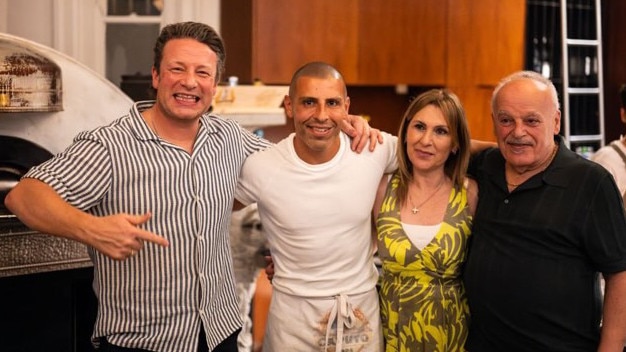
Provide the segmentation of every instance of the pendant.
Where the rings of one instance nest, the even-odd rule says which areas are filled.
[[[412,214],[417,214],[415,213],[419,212],[419,209],[415,207],[414,206],[411,210]]]

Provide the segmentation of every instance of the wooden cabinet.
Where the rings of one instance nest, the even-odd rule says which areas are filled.
[[[329,62],[339,69],[353,92],[355,86],[370,87],[386,87],[403,84],[415,87],[448,87],[459,96],[466,109],[473,138],[493,140],[490,105],[491,92],[501,78],[524,67],[524,37],[526,0],[240,0],[223,0],[221,29],[227,48],[227,75],[237,75],[244,84],[259,79],[267,84],[288,84],[293,72],[307,62],[317,60]],[[372,120],[372,126],[395,125],[395,123]],[[367,103],[385,105],[381,98]],[[399,121],[401,116],[390,115],[385,118]],[[394,104],[397,99],[390,99],[387,104]]]
[[[364,84],[387,85],[403,84],[429,86],[441,86],[445,85],[446,47],[445,37],[447,22],[447,2],[439,0],[361,0],[359,4],[358,39],[359,56],[357,61],[358,69],[358,83]]]
[[[490,104],[491,93],[501,78],[524,68],[524,37],[526,4],[526,0],[449,0],[448,10],[447,63],[446,86],[458,95],[465,108],[472,138],[494,141]]]
[[[340,0],[317,0],[313,1],[297,0],[222,0],[222,34],[227,46],[227,75],[237,75],[243,83],[258,79],[268,84],[287,84],[295,70],[308,61],[325,61],[337,67],[342,73],[347,83],[353,85],[393,85],[397,84],[422,85],[443,85],[445,81],[445,41],[441,40],[446,29],[446,3],[439,0]]]
[[[357,0],[341,0],[341,6],[337,5],[337,0],[317,0],[313,1],[289,0],[254,0],[252,22],[252,55],[251,59],[253,78],[258,78],[267,83],[288,83],[294,71],[305,63],[311,61],[324,61],[335,65],[350,83],[357,80],[357,52],[358,38],[356,25],[358,13]]]
[[[526,0],[449,0],[447,45],[448,49],[447,70],[447,86],[453,86],[466,85],[469,81],[473,85],[479,85],[493,87],[506,75],[523,68],[524,60],[524,36]]]

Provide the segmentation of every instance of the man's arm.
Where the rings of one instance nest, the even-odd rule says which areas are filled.
[[[352,138],[351,149],[359,154],[365,147],[369,141],[369,150],[372,151],[376,148],[376,143],[382,143],[383,139],[379,129],[371,128],[367,120],[361,116],[357,115],[348,115],[347,120],[342,120],[342,124],[340,127],[342,131]]]
[[[484,150],[491,148],[496,148],[498,147],[497,143],[493,142],[480,140],[472,139],[470,141],[470,154],[473,155],[477,154]]]
[[[353,150],[359,153],[363,150],[369,141],[369,150],[373,151],[377,144],[383,144],[383,138],[380,130],[371,127],[366,119],[358,115],[348,115],[348,119],[344,120],[341,127],[342,131],[352,138],[352,142],[351,146]],[[486,149],[499,147],[496,142],[472,139],[470,141],[470,154],[473,155],[477,154]]]
[[[120,214],[102,217],[97,217],[82,211],[72,206],[64,200],[48,185],[38,180],[30,178],[23,178],[9,193],[5,199],[5,206],[30,228],[44,233],[77,241],[90,246],[110,257],[117,260],[124,259],[141,249],[143,245],[142,241],[147,241],[168,247],[169,243],[165,238],[141,229],[141,225],[150,219],[151,214],[136,215]]]
[[[603,319],[600,344],[598,348],[598,352],[622,352],[626,343],[626,271],[605,275],[605,291],[603,313]]]

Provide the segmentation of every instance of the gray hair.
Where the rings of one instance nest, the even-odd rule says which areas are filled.
[[[501,89],[508,84],[514,81],[524,79],[528,79],[540,83],[544,85],[548,88],[556,109],[559,110],[560,108],[560,104],[557,91],[554,85],[551,80],[538,73],[534,71],[518,71],[502,79],[495,88],[492,95],[491,104],[492,111],[495,111],[495,102],[498,95]]]

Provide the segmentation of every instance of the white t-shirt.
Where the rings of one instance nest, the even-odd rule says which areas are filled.
[[[591,158],[591,160],[601,165],[610,172],[613,176],[621,194],[623,195],[626,191],[626,165],[620,155],[615,151],[611,145],[606,145],[598,150]],[[626,155],[626,146],[619,140],[614,142]]]
[[[378,275],[372,258],[371,223],[371,212],[379,182],[384,173],[393,172],[397,167],[395,155],[397,140],[395,136],[383,133],[384,143],[377,146],[373,152],[366,150],[359,154],[350,150],[350,139],[342,132],[340,149],[333,159],[323,164],[313,165],[303,162],[296,154],[293,144],[294,133],[276,145],[248,157],[242,168],[236,198],[244,204],[256,202],[275,266],[273,288],[292,295],[307,297],[331,297],[340,293],[351,294],[363,293],[375,287]]]

